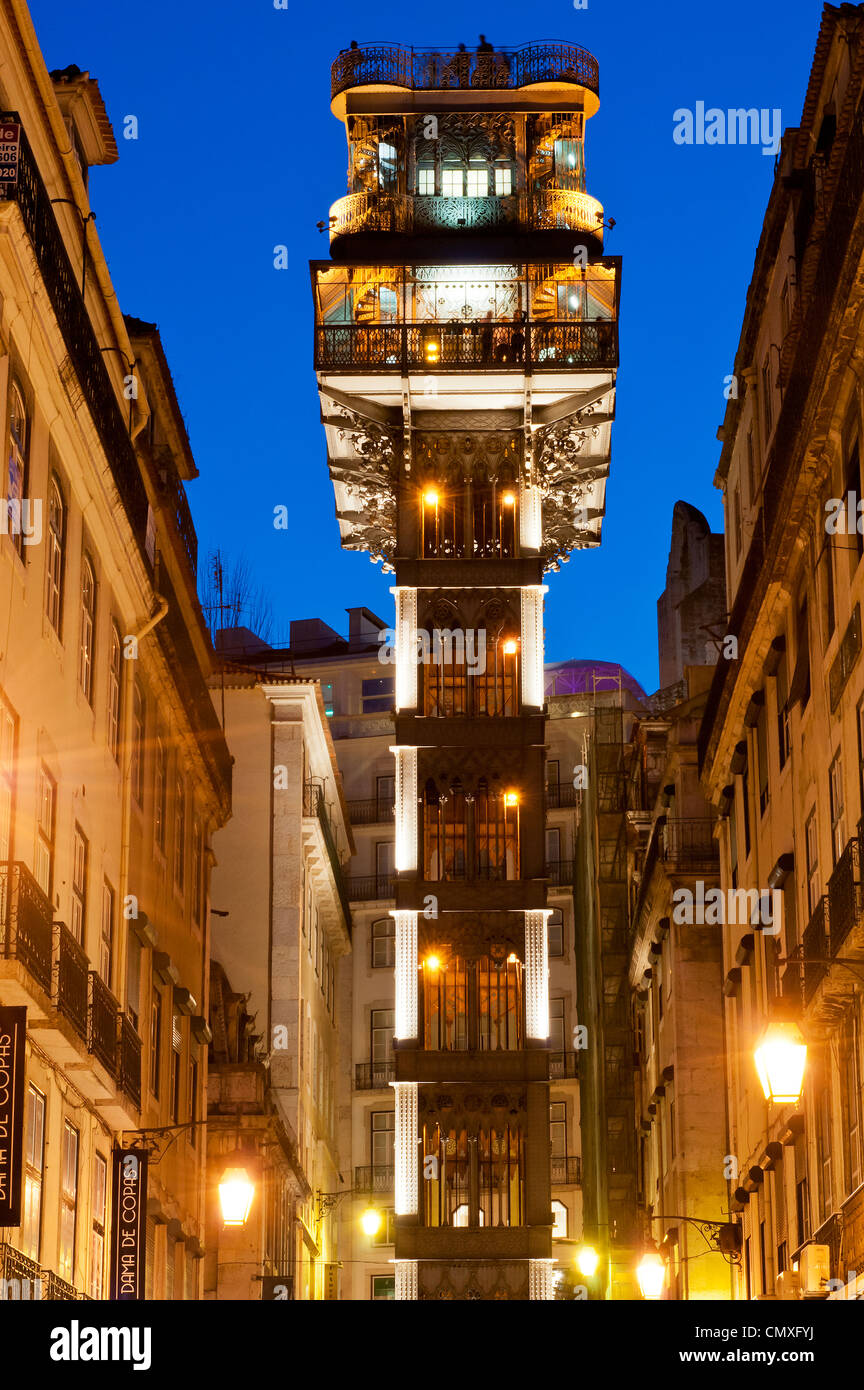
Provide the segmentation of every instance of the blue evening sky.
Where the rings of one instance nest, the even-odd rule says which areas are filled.
[[[817,0],[728,0],[722,3],[591,0],[579,11],[567,0],[533,6],[500,0],[494,6],[445,0],[418,7],[391,0],[291,2],[288,10],[275,10],[272,0],[151,0],[142,8],[105,0],[29,0],[48,68],[76,63],[97,77],[118,137],[120,162],[91,174],[91,194],[100,233],[123,310],[159,324],[201,476],[188,488],[203,558],[215,544],[248,558],[256,578],[271,591],[278,636],[293,618],[317,616],[346,632],[345,607],[365,604],[387,618],[392,612],[390,582],[365,556],[340,550],[312,365],[312,308],[307,261],[328,254],[316,224],[346,189],[345,132],[329,111],[329,62],[352,38],[424,46],[476,45],[479,31],[504,48],[532,40],[565,40],[586,46],[600,62],[601,107],[586,129],[587,187],[617,222],[605,249],[624,256],[618,401],[602,547],[576,555],[550,582],[546,616],[547,660],[576,656],[621,661],[650,691],[657,687],[656,600],[664,585],[672,506],[681,497],[704,510],[715,530],[721,527],[720,497],[713,486],[725,374],[730,372],[774,163],[759,147],[679,146],[672,141],[673,111],[682,106],[781,108],[783,127],[798,124],[820,17]],[[273,530],[273,507],[289,506],[289,530]],[[289,246],[290,269],[274,270],[273,247]],[[138,117],[139,140],[122,139],[124,115]]]

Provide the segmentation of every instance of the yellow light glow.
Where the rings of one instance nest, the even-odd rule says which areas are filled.
[[[506,506],[514,506],[516,500],[515,495],[511,492],[507,492],[503,494],[502,502]]]
[[[437,506],[439,501],[439,494],[433,490],[427,490],[422,497],[426,506]]]
[[[518,958],[516,954],[511,952],[507,959],[509,964],[514,964],[518,963]]]
[[[245,1167],[234,1167],[226,1169],[219,1184],[219,1196],[224,1226],[245,1226],[250,1211],[255,1189],[255,1185]]]
[[[807,1046],[800,1029],[795,1022],[778,1020],[768,1025],[754,1053],[756,1067],[766,1100],[779,1104],[799,1101],[802,1092],[804,1071],[807,1055]]]
[[[505,641],[503,649],[505,655],[515,655],[517,651],[517,642],[513,639]]]
[[[599,1255],[596,1249],[589,1245],[583,1245],[577,1253],[576,1258],[577,1265],[580,1272],[584,1277],[589,1278],[593,1277],[599,1265]]]
[[[505,806],[517,806],[519,803],[519,798],[517,792],[506,792],[504,798]]]
[[[660,1299],[665,1279],[665,1264],[656,1249],[646,1251],[637,1268],[637,1278],[643,1298],[648,1299]]]
[[[361,1217],[361,1224],[364,1234],[372,1238],[379,1233],[382,1225],[382,1217],[381,1212],[374,1208],[367,1208],[363,1213]]]
[[[425,359],[427,363],[438,363],[440,352],[440,346],[436,339],[427,339],[424,345]]]
[[[424,963],[427,969],[434,972],[440,968],[440,959],[434,954],[427,957]]]

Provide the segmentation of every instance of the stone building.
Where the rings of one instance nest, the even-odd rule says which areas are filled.
[[[704,792],[723,818],[720,846],[721,887],[775,895],[776,911],[722,929],[731,1204],[743,1221],[744,1252],[735,1287],[737,1298],[861,1293],[864,1262],[864,1070],[861,969],[864,926],[861,879],[863,665],[860,659],[864,540],[855,523],[861,480],[862,249],[864,245],[864,138],[859,114],[864,78],[864,6],[825,5],[800,123],[785,134],[760,239],[733,371],[739,392],[727,405],[717,479],[725,505],[729,659],[720,659],[708,699],[699,749]],[[754,1064],[754,1051],[772,1020],[798,1023],[808,1047],[802,1095],[768,1103]]]
[[[108,1297],[113,1150],[120,1143],[162,1147],[149,1130],[178,1127],[158,1166],[151,1163],[146,1228],[146,1297],[197,1298],[204,1231],[204,1099],[207,1061],[208,919],[211,836],[229,812],[230,763],[207,689],[211,651],[195,593],[196,542],[183,487],[197,472],[157,329],[122,316],[92,220],[87,168],[118,159],[113,133],[96,81],[75,67],[48,75],[25,7],[3,2],[0,6],[1,97],[6,178],[0,194],[0,422],[8,464],[0,552],[0,600],[4,629],[0,670],[0,1008],[26,1008],[23,1139],[20,1218],[0,1230],[0,1278],[41,1280],[43,1297]]]

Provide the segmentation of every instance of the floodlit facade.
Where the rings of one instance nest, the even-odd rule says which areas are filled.
[[[719,660],[699,742],[705,794],[721,813],[720,876],[723,890],[746,889],[760,903],[770,894],[770,910],[723,928],[726,1094],[729,1121],[728,1200],[743,1222],[743,1256],[734,1285],[737,1298],[853,1297],[864,1289],[864,1051],[861,970],[864,942],[861,847],[864,669],[861,654],[862,546],[856,511],[862,488],[860,355],[863,339],[860,264],[864,193],[860,66],[852,62],[864,33],[862,7],[825,5],[800,126],[785,133],[749,290],[735,366],[738,393],[727,406],[717,480],[725,499],[729,620],[726,659]],[[802,1089],[795,1077],[773,1092],[761,1085],[753,1056],[770,1023],[794,1023],[808,1046]]]
[[[349,154],[349,193],[330,210],[331,260],[312,264],[316,322],[315,363],[343,546],[367,551],[394,574],[395,619],[385,672],[395,678],[394,779],[394,1008],[393,1153],[395,1293],[396,1299],[546,1299],[553,1296],[549,1121],[549,991],[544,799],[543,575],[575,548],[599,543],[614,408],[619,262],[602,256],[603,209],[585,190],[584,125],[598,108],[598,67],[588,53],[566,45],[531,45],[511,51],[446,54],[370,46],[340,53],[332,69],[332,110],[345,125]]]
[[[211,653],[195,590],[196,541],[183,486],[197,473],[158,332],[153,325],[121,316],[93,222],[87,189],[88,167],[117,160],[115,140],[95,79],[73,67],[48,75],[24,6],[0,4],[1,90],[6,177],[0,201],[0,419],[7,463],[0,573],[4,633],[0,671],[0,1008],[26,1009],[26,1032],[20,1220],[0,1230],[0,1276],[5,1297],[20,1296],[26,1280],[48,1298],[109,1298],[112,1151],[121,1142],[154,1147],[140,1131],[177,1126],[170,1149],[151,1167],[141,1255],[146,1298],[198,1298],[204,1229],[209,880],[211,835],[229,812],[230,762],[206,686]]]
[[[208,1095],[209,1210],[204,1296],[217,1299],[334,1299],[340,1297],[339,1206],[347,1192],[339,1174],[344,1164],[339,1135],[349,1066],[351,918],[342,870],[354,846],[319,684],[226,662],[219,684],[225,708],[225,731],[234,761],[234,816],[215,839],[213,968],[218,985],[211,995],[211,1064]],[[223,1171],[246,1164],[257,1188],[249,1218],[241,1227],[222,1226],[218,1189]]]

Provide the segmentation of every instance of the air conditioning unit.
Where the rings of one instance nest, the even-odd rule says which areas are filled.
[[[790,1269],[786,1269],[778,1275],[776,1281],[776,1288],[778,1299],[786,1301],[796,1300],[800,1299],[800,1285],[798,1272]]]
[[[802,1298],[826,1297],[829,1291],[827,1286],[830,1278],[830,1250],[827,1245],[811,1243],[802,1248],[799,1257],[799,1278]]]

